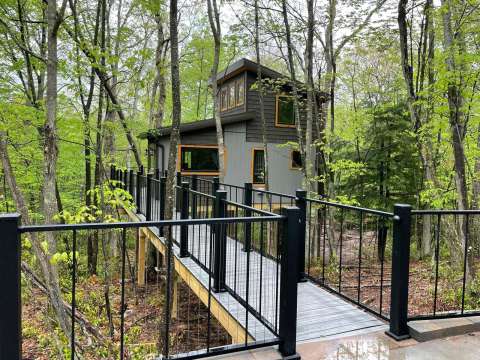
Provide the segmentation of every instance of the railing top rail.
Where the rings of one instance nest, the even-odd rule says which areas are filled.
[[[316,199],[306,198],[306,201],[308,201],[320,204],[325,205],[336,207],[344,209],[353,210],[359,211],[375,215],[377,215],[385,217],[392,217],[393,219],[394,214],[390,212],[388,212],[377,210],[349,205],[331,202],[323,200]]]
[[[201,181],[211,183],[213,184],[213,180],[208,179],[203,177],[196,177],[197,181]],[[193,175],[182,175],[182,178],[193,179]]]
[[[296,196],[277,192],[269,191],[261,189],[255,188],[253,188],[252,191],[255,192],[270,195],[279,196],[288,198],[292,199],[296,199]]]
[[[276,215],[274,216],[250,217],[232,217],[222,218],[200,219],[188,219],[152,221],[132,222],[100,223],[63,224],[27,225],[18,227],[18,231],[21,233],[45,232],[58,231],[86,230],[99,229],[116,229],[131,228],[154,227],[168,226],[185,225],[203,225],[220,224],[239,223],[258,222],[279,221],[285,219],[285,217],[280,215]]]
[[[189,192],[193,194],[199,195],[207,198],[213,199],[217,198],[213,195],[212,195],[205,193],[199,191],[193,190],[190,188],[189,187]]]
[[[441,210],[432,209],[430,210],[412,210],[411,213],[413,215],[476,215],[480,214],[480,210],[457,210],[453,209]]]
[[[230,184],[219,182],[220,187],[221,186],[225,186],[229,187],[243,190],[245,189],[244,186],[242,186]]]
[[[281,216],[279,215],[274,213],[259,209],[249,206],[239,203],[227,200],[225,200],[225,203],[229,205],[235,206],[246,210],[250,210],[251,211],[262,215],[271,216]]]

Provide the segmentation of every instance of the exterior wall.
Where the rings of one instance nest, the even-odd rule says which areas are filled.
[[[252,182],[252,157],[253,149],[263,147],[262,142],[253,142],[247,141],[246,134],[246,130],[248,122],[229,125],[224,127],[224,138],[226,150],[226,171],[224,182],[227,184],[242,186],[247,182]],[[296,189],[301,188],[302,184],[302,174],[300,170],[290,168],[290,149],[285,147],[279,147],[277,143],[268,143],[269,161],[269,183],[271,191],[279,192],[289,194],[294,194]],[[210,134],[206,137],[197,137],[197,131],[195,135],[185,134],[181,135],[181,144],[216,144],[215,129],[209,129]],[[163,145],[164,171],[168,166],[168,157],[170,146],[168,136],[163,139],[159,140],[157,150],[159,152],[157,168],[162,169],[161,155]],[[199,140],[211,137],[215,138],[213,141],[205,142],[193,142]]]
[[[225,178],[225,183],[242,186],[247,182],[252,182],[252,155],[253,149],[263,147],[262,142],[247,142],[245,134],[245,129],[248,123],[244,123],[229,127],[225,129],[225,143],[227,150],[227,166]],[[302,175],[300,170],[294,169],[290,169],[290,149],[284,147],[280,148],[277,144],[268,144],[269,160],[269,183],[271,191],[280,192],[288,194],[294,194],[295,190],[301,187],[302,183]]]
[[[264,110],[266,122],[266,135],[268,143],[285,143],[289,141],[298,141],[297,132],[296,128],[282,127],[275,127],[276,109],[276,94],[272,93],[264,95]],[[254,142],[262,142],[262,126],[259,103],[258,92],[250,89],[256,81],[256,74],[249,72],[247,75],[247,111],[254,111],[256,114],[255,119],[249,122],[247,126],[247,141]],[[305,116],[300,115],[303,130],[306,126],[306,121]]]

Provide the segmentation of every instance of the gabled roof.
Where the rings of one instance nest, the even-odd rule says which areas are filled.
[[[216,125],[214,118],[208,119],[186,123],[180,125],[180,132],[181,134],[198,131],[206,129],[214,129]],[[251,120],[255,117],[255,112],[244,112],[239,114],[224,116],[221,117],[222,126],[238,123],[245,122]],[[172,128],[170,127],[163,127],[156,129],[150,129],[148,132],[140,134],[139,137],[143,139],[154,140],[170,135]]]
[[[250,71],[256,73],[258,68],[258,63],[252,61],[245,58],[241,58],[221,71],[218,72],[216,77],[217,83],[220,82],[225,81],[231,78],[244,71]],[[274,70],[264,66],[260,64],[260,68],[263,76],[273,78],[279,78],[283,77],[286,78],[288,77]],[[209,82],[211,84],[211,78]]]

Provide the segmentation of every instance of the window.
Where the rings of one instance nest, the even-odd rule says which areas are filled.
[[[302,168],[302,160],[300,151],[294,150],[291,153],[291,168],[294,169],[298,169]]]
[[[245,88],[244,76],[236,81],[236,94],[237,96],[236,101],[236,105],[239,106],[244,104],[244,95],[245,97],[244,86]]]
[[[215,174],[219,172],[218,149],[216,146],[184,146],[180,145],[179,158],[180,156],[180,168],[181,172],[187,172]]]
[[[225,87],[222,87],[221,90],[220,94],[221,94],[220,102],[221,106],[221,111],[227,110],[227,106],[228,104],[227,102],[228,98],[228,94],[227,90],[229,90]]]
[[[229,88],[228,103],[228,109],[231,109],[235,107],[236,106],[235,91],[235,82],[233,82],[229,85],[228,90]]]
[[[292,96],[287,96],[281,95],[283,96],[277,96],[276,107],[276,127],[295,127],[295,119],[294,102]]]
[[[265,171],[264,150],[262,149],[253,149],[252,156],[252,183],[255,184],[265,184]]]

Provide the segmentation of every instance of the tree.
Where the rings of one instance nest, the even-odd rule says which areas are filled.
[[[223,178],[225,174],[224,153],[225,155],[223,132],[220,114],[220,106],[218,90],[217,76],[220,58],[221,44],[222,39],[221,35],[220,16],[216,0],[207,0],[208,16],[214,42],[214,59],[211,71],[212,97],[213,101],[213,111],[216,127],[218,149],[220,182],[223,182]]]

